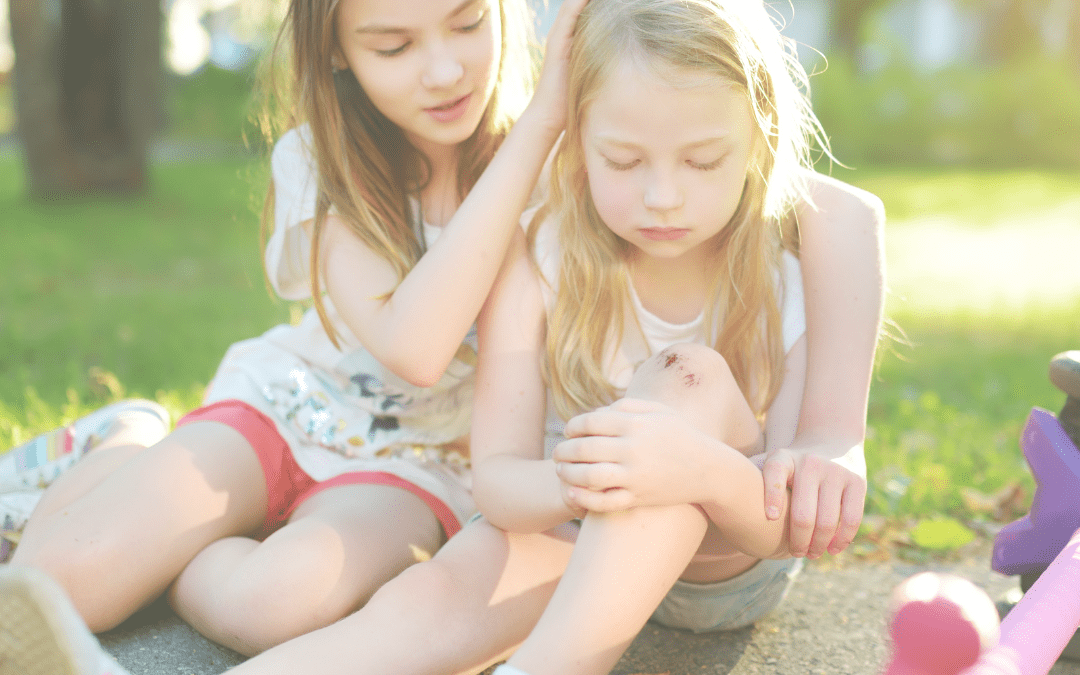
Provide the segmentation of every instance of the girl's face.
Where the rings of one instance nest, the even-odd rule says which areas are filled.
[[[601,87],[583,115],[582,141],[589,186],[597,213],[610,230],[646,255],[677,260],[720,232],[728,224],[739,204],[751,155],[753,123],[747,96],[723,80],[702,78],[692,71],[665,70],[663,79],[649,68],[638,67],[632,59],[625,59]]]
[[[337,36],[341,51],[338,56],[351,70],[377,109],[402,129],[406,136],[418,149],[428,154],[464,141],[476,130],[495,86],[500,57],[501,25],[498,0],[341,0],[337,12]]]

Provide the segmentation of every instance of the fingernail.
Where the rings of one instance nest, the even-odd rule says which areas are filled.
[[[771,506],[767,508],[766,514],[768,518],[774,520],[779,517],[779,510],[776,506]]]

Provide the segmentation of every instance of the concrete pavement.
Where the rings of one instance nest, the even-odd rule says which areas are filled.
[[[614,670],[615,675],[660,674],[677,675],[877,675],[888,657],[886,634],[891,590],[901,581],[918,572],[928,570],[957,574],[974,582],[996,600],[1018,585],[1017,579],[1000,575],[989,570],[989,544],[975,544],[962,558],[952,562],[918,565],[901,561],[866,562],[847,557],[809,562],[780,609],[751,628],[722,634],[695,635],[648,624]],[[101,636],[103,644],[135,675],[217,675],[243,660],[239,655],[206,641],[176,617],[162,602],[138,614],[118,629]],[[1051,675],[1080,675],[1080,663],[1062,660],[1051,671]]]

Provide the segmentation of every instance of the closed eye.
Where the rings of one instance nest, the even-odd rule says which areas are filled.
[[[723,156],[710,162],[705,163],[701,163],[690,160],[687,160],[687,165],[695,169],[706,171],[712,170],[718,168],[721,164],[723,160]]]
[[[382,50],[378,49],[374,50],[376,54],[382,57],[392,57],[403,53],[407,47],[412,43],[406,42],[398,47],[387,50]]]
[[[488,11],[484,11],[480,16],[478,20],[474,23],[458,28],[459,31],[465,33],[470,33],[475,31],[480,28],[483,24],[488,15]]]
[[[626,163],[622,163],[616,162],[604,155],[604,160],[607,167],[616,171],[626,171],[635,167],[641,160],[636,160]]]

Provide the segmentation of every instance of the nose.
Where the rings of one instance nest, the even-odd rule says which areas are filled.
[[[683,196],[673,171],[662,168],[658,168],[648,175],[643,197],[644,205],[647,209],[655,211],[669,211],[682,206]]]
[[[451,88],[459,82],[464,75],[464,67],[461,61],[447,43],[441,42],[431,46],[422,76],[422,83],[424,87],[437,90]]]

